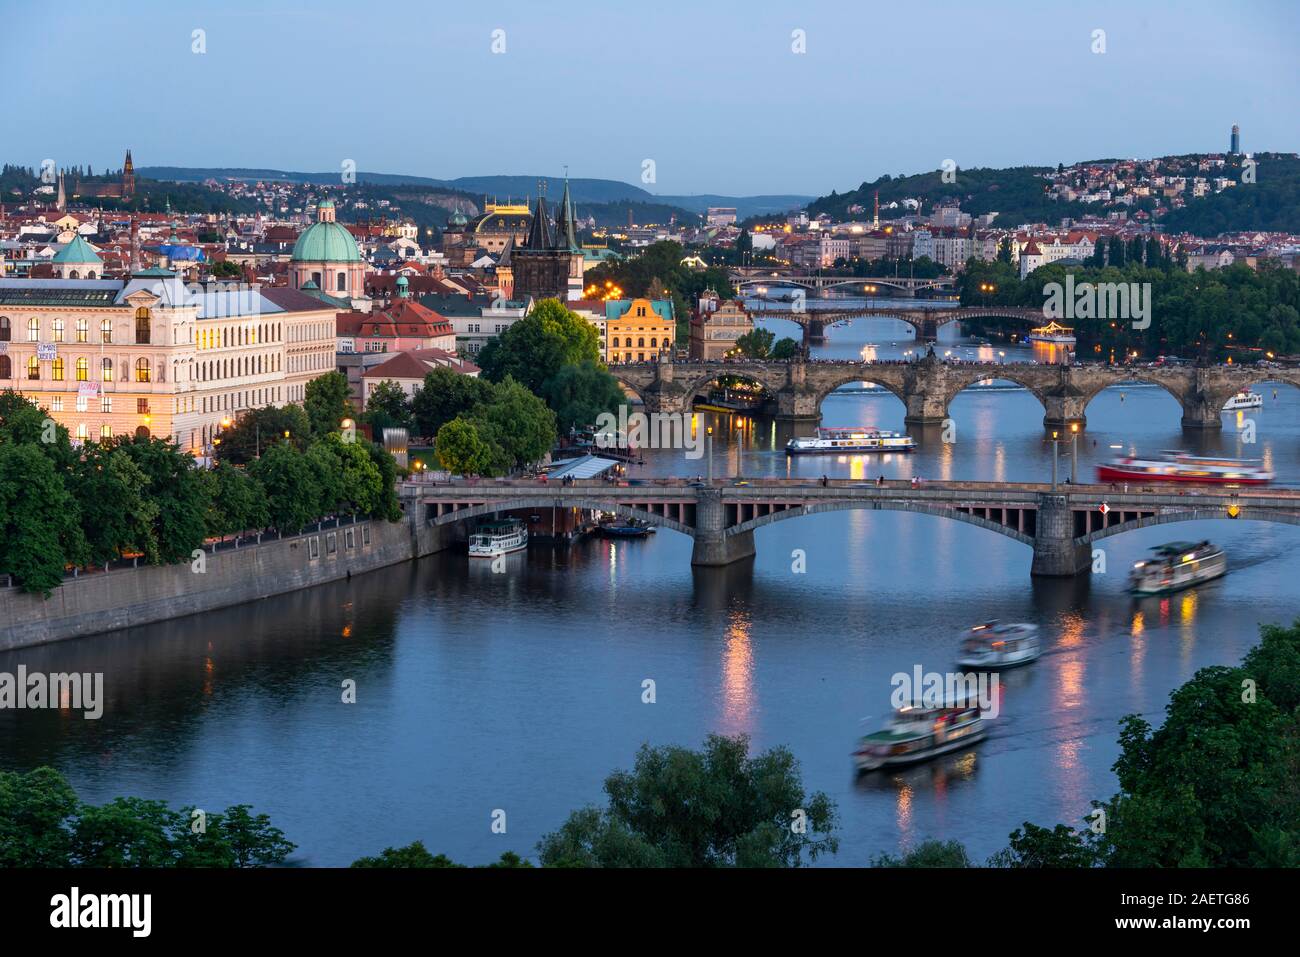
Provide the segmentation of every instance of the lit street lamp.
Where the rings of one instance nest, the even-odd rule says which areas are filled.
[[[1059,446],[1058,437],[1059,433],[1056,431],[1052,431],[1053,453],[1051,487],[1054,492],[1057,490]]]
[[[714,481],[713,446],[713,429],[710,425],[706,430],[706,439],[708,463],[708,484],[712,488]]]
[[[1071,484],[1077,484],[1078,480],[1077,473],[1077,441],[1079,428],[1079,424],[1077,421],[1070,424],[1072,442],[1071,463]]]

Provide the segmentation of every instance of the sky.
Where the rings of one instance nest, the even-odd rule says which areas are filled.
[[[1241,124],[1243,150],[1300,151],[1300,3],[1295,0],[1159,0],[880,2],[873,0],[589,0],[585,3],[305,0],[71,0],[49,5],[0,0],[0,54],[8,94],[0,108],[0,160],[38,167],[47,157],[62,165],[119,166],[128,146],[138,166],[243,166],[321,172],[353,160],[359,170],[438,177],[513,174],[615,178],[663,194],[841,193],[877,177],[939,169],[947,158],[967,169],[1226,150],[1231,124]]]

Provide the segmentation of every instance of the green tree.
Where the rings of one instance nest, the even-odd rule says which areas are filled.
[[[363,857],[350,864],[354,868],[386,868],[409,869],[453,868],[465,868],[442,854],[432,855],[420,840],[400,848],[387,847],[377,856]]]
[[[613,412],[628,400],[617,380],[607,371],[594,362],[587,361],[580,364],[564,366],[543,385],[542,397],[555,414],[557,426],[561,431],[592,424],[602,412]]]
[[[1022,829],[1018,829],[1010,835],[1010,846],[994,855],[989,862],[990,866],[1018,868],[1077,868],[1093,866],[1096,862],[1096,855],[1081,833],[1060,823],[1050,830],[1026,821]]]
[[[307,383],[303,405],[309,422],[311,436],[323,436],[330,432],[339,431],[341,422],[352,414],[349,398],[349,388],[346,376],[338,371],[331,371],[315,378]]]
[[[487,379],[499,383],[511,377],[534,393],[540,393],[543,385],[565,365],[599,361],[599,341],[596,329],[591,323],[569,310],[557,300],[545,299],[536,304],[527,316],[515,322],[500,336],[490,340],[479,354],[478,363]]]
[[[158,507],[154,522],[159,560],[168,564],[190,559],[192,551],[201,546],[206,538],[206,520],[209,504],[209,485],[201,476],[192,456],[167,440],[150,437],[118,437],[116,447],[126,452],[148,481],[145,493],[150,501]]]
[[[298,449],[288,443],[280,442],[265,450],[261,458],[250,465],[250,472],[266,490],[270,523],[282,533],[292,534],[319,517],[317,507],[322,498],[323,491],[317,484],[316,471]]]
[[[399,384],[391,380],[384,380],[377,385],[367,400],[364,421],[371,426],[372,433],[377,440],[382,440],[384,428],[411,428],[413,421],[411,405],[406,394]]]
[[[24,591],[46,594],[61,583],[66,564],[83,564],[88,560],[89,550],[81,529],[77,501],[67,489],[51,458],[41,452],[38,444],[0,443],[0,573],[11,574]]]
[[[174,860],[170,833],[174,817],[165,802],[131,797],[118,797],[104,806],[83,805],[72,825],[72,859],[78,866],[102,868],[153,868],[169,866]]]
[[[149,495],[149,479],[126,451],[108,444],[93,443],[86,446],[70,477],[72,491],[77,501],[82,530],[88,544],[90,561],[104,563],[119,558],[125,552],[140,552],[148,563],[156,564],[161,560],[158,540],[159,504]]]
[[[962,843],[954,840],[946,841],[928,840],[922,842],[900,857],[886,854],[882,854],[872,861],[874,867],[902,868],[964,868],[973,866]]]
[[[471,421],[459,416],[441,426],[436,436],[435,449],[441,467],[454,475],[482,475],[491,467],[491,451],[480,435],[478,429]]]
[[[607,809],[588,808],[574,813],[557,832],[546,835],[537,846],[544,866],[799,867],[805,854],[812,860],[839,847],[834,831],[837,816],[833,803],[822,792],[805,793],[796,761],[787,749],[778,747],[752,758],[748,754],[748,738],[710,735],[701,752],[675,746],[641,747],[632,772],[615,771],[606,780]],[[797,819],[804,828],[791,827]]]
[[[736,341],[736,346],[745,357],[761,360],[768,358],[775,340],[775,334],[770,330],[762,328],[754,328],[753,330],[738,337]]]
[[[308,445],[312,434],[312,428],[303,407],[293,404],[281,406],[269,406],[248,411],[222,430],[219,444],[215,446],[215,458],[236,465],[246,465],[273,445],[285,443],[285,432],[289,433],[288,441],[301,451]]]
[[[71,446],[68,430],[51,419],[46,410],[34,405],[22,395],[10,389],[0,392],[0,444],[30,444],[50,458],[60,472],[69,467],[77,456]]]
[[[494,455],[494,465],[500,472],[533,463],[543,458],[556,442],[556,416],[546,404],[523,385],[508,377],[497,385],[492,400],[474,413],[472,419],[480,434],[490,446],[495,446],[499,453]]]
[[[435,436],[444,424],[459,416],[472,414],[478,407],[492,399],[493,385],[488,380],[474,376],[468,376],[440,366],[426,375],[421,386],[412,399],[412,410],[418,434],[429,437]]]
[[[226,462],[219,462],[209,474],[212,482],[209,510],[206,521],[208,535],[223,536],[247,530],[265,528],[270,522],[269,509],[266,491],[253,475]]]
[[[63,823],[76,813],[79,803],[75,792],[63,777],[52,768],[42,767],[25,773],[0,771],[0,867],[60,868],[69,866],[72,845],[70,835]]]

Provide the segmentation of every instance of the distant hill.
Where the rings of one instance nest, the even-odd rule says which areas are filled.
[[[740,218],[782,212],[804,207],[813,197],[792,194],[736,197],[713,194],[685,195],[659,195],[632,184],[606,179],[576,178],[569,180],[574,202],[581,204],[634,203],[673,207],[698,215],[711,206],[734,206]],[[509,198],[519,199],[536,195],[538,180],[548,178],[550,195],[559,196],[559,184],[556,177],[513,175],[475,176],[444,180],[414,175],[365,172],[358,171],[357,182],[383,186],[414,185],[455,190],[481,197],[485,195],[503,201]],[[299,183],[339,183],[340,171],[314,173],[263,168],[196,168],[155,166],[137,168],[138,175],[160,180],[199,182],[208,179],[260,180]]]
[[[1225,173],[1238,181],[1238,185],[1220,192],[1190,201],[1181,209],[1172,211],[1160,220],[1162,229],[1172,232],[1187,232],[1207,238],[1225,232],[1254,231],[1300,232],[1300,159],[1293,155],[1259,153],[1252,156],[1256,163],[1254,184],[1241,182],[1241,170]]]

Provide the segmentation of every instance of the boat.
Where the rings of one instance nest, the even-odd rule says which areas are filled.
[[[1027,341],[1038,342],[1061,345],[1074,345],[1076,340],[1072,329],[1051,321],[1045,326],[1033,328],[1026,337]]]
[[[786,447],[787,454],[813,454],[867,452],[912,452],[916,447],[915,440],[903,432],[871,430],[859,427],[847,428],[819,428],[814,437],[797,437],[789,440]]]
[[[883,729],[862,737],[852,756],[858,772],[863,773],[885,767],[914,764],[973,744],[987,736],[987,723],[978,707],[963,703],[952,703],[941,707],[904,707],[896,710]]]
[[[1026,623],[1001,624],[996,619],[973,627],[967,632],[961,645],[956,663],[961,667],[989,670],[1015,667],[1035,661],[1042,654],[1037,625]]]
[[[654,528],[645,522],[633,519],[627,522],[616,522],[602,523],[598,528],[603,537],[618,538],[643,538],[654,532]]]
[[[1225,403],[1223,411],[1233,411],[1262,408],[1264,404],[1263,396],[1248,389],[1237,393]]]
[[[1136,595],[1157,595],[1179,590],[1220,577],[1227,572],[1226,556],[1222,548],[1207,541],[1195,543],[1179,541],[1153,547],[1153,558],[1135,563],[1130,573],[1130,589]]]
[[[469,537],[469,554],[471,558],[492,558],[526,549],[528,541],[528,529],[521,520],[512,518],[480,524]]]
[[[1182,482],[1204,484],[1265,485],[1273,480],[1274,473],[1264,468],[1257,459],[1245,459],[1192,455],[1178,450],[1165,450],[1160,459],[1144,459],[1136,457],[1120,457],[1097,467],[1097,476],[1100,481],[1153,482]]]

